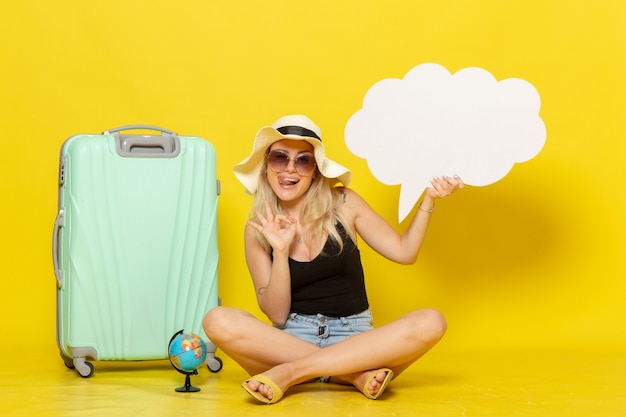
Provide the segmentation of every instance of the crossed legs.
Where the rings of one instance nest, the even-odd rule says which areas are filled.
[[[226,307],[215,307],[206,316],[202,325],[209,339],[251,375],[262,374],[265,381],[269,380],[282,392],[294,385],[315,379],[320,376],[331,376],[331,382],[353,385],[362,391],[375,396],[385,382],[386,372],[378,370],[387,367],[397,376],[434,346],[445,333],[446,325],[444,318],[436,310],[426,309],[411,312],[388,324],[348,338],[336,344],[324,348],[320,348],[266,324],[245,311]],[[271,384],[253,379],[247,382],[248,390],[261,394],[265,398],[271,401],[275,394]]]

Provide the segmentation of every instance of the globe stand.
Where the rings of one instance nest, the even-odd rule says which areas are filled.
[[[177,392],[197,392],[201,390],[201,389],[195,386],[191,385],[191,382],[190,375],[194,375],[198,374],[197,370],[196,370],[192,372],[185,373],[185,381],[184,386],[179,387],[174,389]]]

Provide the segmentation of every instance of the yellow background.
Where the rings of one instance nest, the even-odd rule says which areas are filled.
[[[184,134],[204,137],[216,146],[222,191],[219,202],[220,292],[223,304],[258,312],[243,256],[242,231],[251,200],[232,174],[231,166],[248,155],[256,129],[287,113],[308,113],[322,128],[328,153],[354,171],[353,187],[400,231],[407,225],[396,223],[399,188],[378,184],[363,160],[351,154],[343,142],[343,129],[350,116],[359,109],[366,90],[382,78],[401,77],[415,65],[433,61],[453,71],[472,66],[484,68],[498,78],[523,78],[533,84],[542,98],[541,116],[547,126],[547,141],[541,153],[531,161],[517,165],[505,179],[489,187],[470,187],[438,204],[418,263],[412,267],[392,264],[362,246],[371,303],[378,325],[418,307],[438,307],[449,319],[449,332],[439,349],[555,349],[622,350],[626,347],[626,254],[625,139],[624,110],[626,106],[626,4],[620,0],[572,1],[527,0],[385,1],[358,0],[281,1],[170,1],[154,0],[64,1],[24,0],[3,5],[0,15],[0,135],[2,270],[0,347],[19,333],[26,348],[55,352],[55,285],[51,257],[51,234],[57,207],[57,173],[59,148],[70,134],[98,132],[121,125],[141,123],[158,125]]]

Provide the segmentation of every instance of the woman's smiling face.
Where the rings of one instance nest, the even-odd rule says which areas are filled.
[[[296,158],[309,158],[314,161],[313,146],[307,142],[302,140],[290,140],[286,139],[273,143],[270,147],[269,152],[276,151],[285,152],[280,156],[289,158],[287,166],[278,168],[272,166],[268,160],[267,175],[267,179],[272,189],[280,201],[295,201],[307,193],[317,169],[314,168],[311,173],[300,173],[301,169],[296,169]]]

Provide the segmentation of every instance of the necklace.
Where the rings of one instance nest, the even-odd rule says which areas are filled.
[[[298,244],[302,244],[303,242],[302,237],[298,237],[297,242]]]

